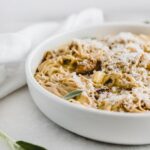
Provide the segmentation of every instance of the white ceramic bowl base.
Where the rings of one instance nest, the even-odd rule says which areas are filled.
[[[29,89],[34,101],[42,112],[49,118],[56,123],[64,128],[69,130],[75,133],[91,139],[112,143],[120,144],[135,145],[146,144],[150,144],[150,113],[143,113],[139,114],[131,113],[122,113],[102,111],[94,109],[84,107],[79,105],[73,104],[67,101],[62,99],[47,91],[38,84],[34,78],[34,74],[36,69],[42,58],[45,51],[56,48],[61,45],[69,41],[74,38],[95,37],[99,37],[110,33],[127,32],[137,33],[150,34],[150,26],[141,24],[119,24],[105,24],[94,27],[91,27],[84,29],[79,30],[64,34],[58,35],[45,41],[35,49],[32,51],[27,60],[26,65],[26,71],[27,81]]]

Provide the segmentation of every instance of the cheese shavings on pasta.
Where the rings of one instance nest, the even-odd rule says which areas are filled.
[[[57,49],[47,51],[44,56],[42,61],[39,65],[37,69],[35,74],[35,78],[39,84],[47,90],[53,93],[62,98],[69,94],[69,98],[68,101],[85,106],[101,110],[105,110],[119,112],[145,112],[150,110],[150,37],[142,34],[138,35],[126,32],[122,32],[115,35],[107,35],[99,39],[95,39],[91,38],[87,39],[73,39],[68,43],[62,46]],[[75,93],[75,96],[70,94]],[[80,92],[78,95],[78,90]]]

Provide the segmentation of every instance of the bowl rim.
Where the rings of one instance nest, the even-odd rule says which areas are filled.
[[[29,54],[26,60],[25,65],[25,69],[26,77],[35,88],[42,94],[43,94],[52,100],[56,101],[56,102],[71,108],[74,109],[99,115],[101,115],[121,117],[137,118],[150,117],[150,112],[133,113],[129,112],[116,112],[104,110],[100,110],[93,108],[86,107],[81,105],[70,103],[69,101],[65,100],[50,92],[43,88],[35,79],[31,71],[31,64],[30,66],[33,56],[37,53],[38,53],[41,48],[52,40],[54,40],[60,37],[64,36],[64,37],[70,34],[78,32],[81,32],[88,29],[90,30],[90,29],[107,26],[108,27],[123,26],[121,27],[126,26],[143,27],[149,27],[150,29],[150,25],[142,23],[132,22],[114,22],[112,23],[105,23],[93,26],[90,26],[78,29],[63,33],[59,33],[45,40],[36,46]]]

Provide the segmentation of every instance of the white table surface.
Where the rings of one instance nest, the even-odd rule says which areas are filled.
[[[41,145],[45,147],[49,150],[150,150],[150,145],[140,146],[124,146],[108,144],[94,141],[81,137],[70,132],[60,127],[44,116],[39,110],[33,102],[27,87],[26,86],[0,100],[0,128],[7,133],[12,137],[17,140],[23,140],[35,143]],[[142,11],[139,4],[137,10],[139,10],[138,13],[134,12],[130,7],[130,11],[123,12],[122,14],[116,11],[113,13],[105,11],[105,14],[107,21],[122,20],[124,21],[129,20],[144,20],[150,17],[150,12],[148,9],[149,5],[146,5],[146,12]],[[15,22],[11,21],[11,24],[4,22],[0,24],[0,32],[13,32],[32,23],[29,20],[25,22],[17,20]],[[4,16],[8,17],[11,13],[11,9],[10,12]],[[1,145],[0,146],[0,150],[5,150]],[[32,7],[30,7],[30,11],[32,12]],[[21,13],[21,7],[18,11]],[[90,4],[90,0],[86,1]],[[41,18],[46,14],[40,16]],[[8,0],[6,0],[6,5],[7,3]],[[123,6],[121,7],[125,10]],[[21,3],[17,2],[21,5]],[[99,3],[99,7],[101,6]],[[114,0],[117,1],[119,0]],[[17,14],[12,14],[15,15]],[[141,2],[142,5],[142,1]],[[105,10],[105,6],[104,9]]]
[[[48,150],[148,150],[150,149],[150,145],[142,146],[127,146],[115,145],[104,143],[93,141],[74,134],[60,127],[50,120],[43,115],[36,106],[33,102],[27,87],[24,87],[0,101],[0,129],[6,131],[9,135],[17,140],[23,140],[35,143],[41,145],[45,146]],[[2,149],[0,146],[0,150],[3,150],[5,149]]]

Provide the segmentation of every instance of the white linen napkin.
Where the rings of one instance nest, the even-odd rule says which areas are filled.
[[[37,44],[41,42],[48,37],[50,37],[57,33],[64,32],[79,28],[86,26],[90,26],[98,24],[101,24],[103,21],[103,14],[101,10],[95,8],[91,8],[81,12],[78,14],[74,14],[67,18],[66,21],[60,23],[56,22],[51,22],[41,23],[33,25],[15,33],[0,34],[0,99],[16,90],[26,84],[26,81],[24,69],[24,61],[29,51],[31,51]]]

